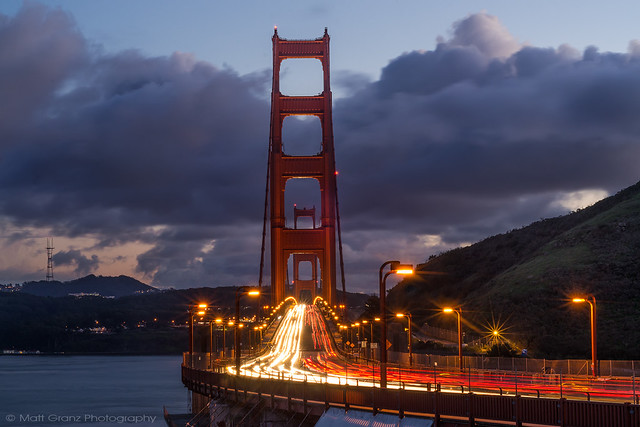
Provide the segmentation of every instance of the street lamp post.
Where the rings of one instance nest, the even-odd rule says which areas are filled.
[[[196,314],[204,317],[205,311],[207,308],[207,304],[201,303],[195,306],[189,306],[188,310],[189,318],[189,366],[193,368],[193,359],[194,337],[194,317]]]
[[[386,344],[387,340],[386,336],[387,329],[386,318],[387,320],[386,307],[386,278],[391,274],[399,274],[406,275],[413,274],[413,266],[409,265],[401,265],[399,261],[387,261],[381,265],[379,272],[380,310],[382,326],[381,327],[381,342],[380,365],[380,388],[387,388],[387,374],[386,370],[387,358],[387,348]],[[383,270],[388,265],[390,266],[390,270],[383,275]]]
[[[357,340],[357,335],[356,326],[355,324],[351,324],[350,327],[349,337],[351,344],[352,350],[355,346],[354,342]],[[355,334],[355,339],[354,337]]]
[[[591,351],[592,359],[591,366],[592,374],[595,378],[599,375],[599,371],[597,357],[596,329],[596,298],[592,295],[590,295],[585,298],[574,298],[571,300],[575,303],[579,303],[586,302],[590,305],[590,318],[591,340]]]
[[[188,315],[189,337],[189,367],[193,368],[193,348],[194,344],[193,333],[193,307],[190,306],[188,310]]]
[[[256,345],[256,348],[258,352],[261,350],[262,340],[262,327],[261,325],[259,326],[254,326],[254,336],[257,337],[258,337],[259,334],[259,339]]]
[[[380,322],[382,318],[378,317],[374,317],[374,318],[371,323],[371,346],[373,343],[373,330],[374,322]],[[371,348],[371,355],[372,361],[374,358],[374,351],[372,346]]]
[[[372,345],[373,341],[373,330],[374,322],[376,321],[380,321],[380,317],[375,317],[374,319],[368,320],[362,320],[363,326],[363,328],[365,324],[369,324],[370,326],[370,335],[368,345],[369,352],[368,354],[368,358],[373,360],[373,349]],[[365,332],[363,332],[364,336]]]
[[[223,341],[224,339],[224,327],[223,319],[221,318],[217,318],[213,321],[216,323],[216,353],[218,358],[219,356],[219,335],[218,333],[220,324],[222,324],[223,326]],[[223,345],[223,353],[224,351],[224,343]]]
[[[234,340],[235,362],[236,375],[239,375],[240,367],[240,340],[239,329],[240,325],[239,321],[240,311],[240,297],[245,294],[251,296],[260,296],[260,291],[254,288],[246,286],[241,286],[236,289],[235,298],[235,329]]]
[[[348,326],[344,325],[340,325],[339,328],[340,328],[343,346],[343,349],[347,350],[346,349],[346,342],[348,339],[348,332],[345,330],[348,329]]]
[[[461,317],[462,308],[455,309],[451,308],[444,308],[442,312],[448,313],[455,312],[457,315],[458,342],[458,351],[459,363],[459,367],[462,372],[463,369],[462,345]]]
[[[210,329],[210,343],[209,362],[209,368],[212,369],[213,367],[213,363],[212,365],[213,359],[213,341],[214,337],[213,332],[213,325],[214,321],[210,319],[209,323]]]
[[[409,313],[404,314],[402,313],[397,313],[396,316],[400,318],[405,317],[407,317],[408,323],[408,339],[409,361],[409,365],[413,367],[412,346],[412,332],[411,328],[412,320],[412,315]]]
[[[224,328],[224,323],[223,326],[223,335],[224,333],[223,340],[223,345],[224,349],[223,351],[225,355],[225,359],[226,357],[226,332]],[[232,320],[230,320],[227,325],[227,326],[231,327],[235,325],[235,322]]]

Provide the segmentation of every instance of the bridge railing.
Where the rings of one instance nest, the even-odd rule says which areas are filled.
[[[517,394],[537,397],[616,401],[640,403],[640,385],[636,388],[635,379],[627,377],[604,377],[595,378],[588,376],[553,374],[535,374],[513,371],[469,370],[464,372],[433,367],[427,368],[415,366],[409,370],[398,365],[389,364],[387,370],[389,387],[417,387],[430,389],[436,387],[455,392],[463,391],[480,393],[507,394]],[[308,368],[315,372],[307,375],[303,372],[273,374],[271,378],[301,382],[305,381],[323,383],[328,381],[339,385],[366,386],[379,386],[380,367],[375,363],[354,365],[344,360],[344,368],[333,363],[321,368],[322,362],[312,364]],[[208,353],[193,354],[193,369],[227,374],[227,367],[234,364],[234,360],[213,360],[212,364],[208,360]],[[255,377],[266,378],[270,375],[262,372],[251,374]],[[190,359],[187,353],[184,358],[184,366],[189,367]],[[307,356],[315,354],[302,352],[301,359],[306,360]]]
[[[514,371],[538,374],[591,375],[591,360],[573,359],[557,360],[522,357],[507,358],[503,357],[469,356],[463,356],[463,363],[465,368],[470,368],[474,370]],[[628,360],[599,360],[600,376],[627,377],[640,376],[640,361]],[[452,370],[459,369],[459,359],[457,355],[441,355],[419,354],[413,353],[413,366],[430,368],[435,367]],[[409,353],[388,351],[388,362],[405,366],[409,365]]]
[[[509,422],[518,425],[529,423],[552,426],[601,427],[613,426],[640,427],[640,406],[627,403],[614,403],[587,401],[571,401],[564,398],[528,398],[517,394],[506,396],[469,393],[445,393],[434,387],[427,391],[408,390],[403,387],[382,389],[378,387],[358,387],[352,385],[287,381],[287,379],[246,377],[193,369],[183,366],[182,371],[183,382],[190,390],[205,396],[231,395],[238,399],[247,400],[249,395],[270,401],[272,406],[275,398],[288,400],[290,408],[292,400],[304,402],[305,410],[308,402],[324,403],[326,407],[338,404],[346,409],[352,407],[367,408],[376,411],[394,411],[401,415],[408,412],[434,418],[459,417],[471,420],[478,419]]]
[[[590,373],[590,361],[569,359],[564,360],[494,357],[464,356],[463,361],[465,370],[470,369],[475,372],[484,371],[529,374],[536,375],[552,379],[557,378],[562,374],[565,378],[574,377],[588,377]],[[628,378],[628,381],[635,381],[635,376],[640,376],[640,362],[631,360],[601,360],[600,365],[600,377]],[[459,361],[458,356],[450,356],[419,354],[413,354],[413,368],[427,370],[435,368],[444,371],[454,371],[459,370]],[[194,353],[192,357],[187,353],[183,353],[183,365],[205,370],[226,365],[230,359],[221,359],[217,353]],[[409,367],[409,353],[389,352],[388,359],[390,367],[399,366],[405,368]],[[247,357],[256,357],[259,353],[243,354],[243,359]],[[359,359],[364,363],[375,363],[375,360]],[[640,377],[637,385],[640,391]],[[348,353],[339,352],[344,355]]]

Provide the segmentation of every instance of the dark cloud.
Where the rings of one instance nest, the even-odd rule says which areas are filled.
[[[42,5],[30,4],[21,9],[15,18],[11,19],[4,17],[0,22],[0,96],[0,147],[5,147],[12,139],[22,134],[29,125],[37,125],[39,118],[46,114],[46,106],[55,96],[55,91],[59,89],[71,75],[79,71],[86,63],[86,43],[83,37],[78,31],[72,18],[59,9],[49,9]]]
[[[349,177],[341,176],[342,192],[351,195],[343,204],[345,218],[359,218],[370,227],[403,228],[406,232],[424,230],[458,231],[465,224],[477,224],[479,232],[466,236],[479,239],[482,233],[505,231],[513,226],[561,211],[549,207],[559,193],[599,188],[615,191],[636,181],[639,175],[633,165],[640,157],[637,116],[640,112],[640,61],[633,55],[602,53],[589,48],[582,56],[566,45],[555,49],[517,46],[513,39],[494,17],[479,13],[456,23],[451,40],[440,39],[435,51],[411,52],[394,59],[383,71],[381,79],[351,98],[340,100],[336,105],[334,117],[338,162]]]
[[[95,254],[90,257],[85,256],[78,250],[70,250],[68,251],[59,251],[53,255],[52,260],[55,266],[71,266],[75,267],[74,272],[80,275],[85,275],[98,269],[100,262],[99,257]]]
[[[55,256],[56,265],[73,267],[77,273],[87,273],[116,260],[137,259],[137,272],[153,284],[178,287],[256,283],[258,272],[269,126],[269,69],[244,76],[199,60],[185,53],[150,58],[135,50],[106,54],[85,39],[70,16],[59,10],[28,3],[14,18],[0,17],[0,175],[0,214],[7,237],[0,244],[16,244],[18,236],[30,236],[30,228],[50,230],[53,236],[93,238],[87,248],[62,248]],[[450,36],[440,38],[434,50],[409,52],[392,59],[377,82],[347,71],[333,73],[335,88],[345,93],[334,102],[334,121],[344,248],[349,288],[374,291],[377,267],[390,256],[421,262],[431,254],[567,211],[561,200],[576,191],[602,189],[613,192],[638,180],[640,91],[640,43],[631,42],[628,53],[601,53],[594,47],[581,52],[563,45],[557,48],[521,46],[494,16],[480,13],[454,23]],[[294,148],[313,152],[319,144],[317,122],[292,120],[283,131],[286,149],[301,139],[306,143]],[[299,204],[319,204],[315,187],[291,191],[302,198]],[[113,255],[110,261],[101,253],[130,244],[141,245],[137,253]]]

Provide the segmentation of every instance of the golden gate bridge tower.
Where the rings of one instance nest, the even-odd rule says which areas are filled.
[[[330,87],[329,56],[329,36],[326,29],[323,36],[314,40],[291,40],[280,38],[276,27],[273,37],[273,70],[269,162],[267,184],[270,188],[271,264],[271,289],[272,301],[275,305],[286,297],[287,290],[288,262],[292,259],[295,280],[298,281],[299,262],[313,262],[313,282],[318,281],[316,267],[319,263],[321,296],[332,305],[336,303],[336,231],[337,199],[336,176],[332,122],[332,99]],[[304,229],[287,227],[285,211],[285,189],[288,179],[316,179],[319,184],[321,197],[320,224]],[[283,59],[310,58],[318,59],[322,64],[324,84],[322,93],[312,96],[285,96],[280,91],[280,67]],[[322,151],[315,155],[295,156],[284,153],[282,139],[282,128],[285,117],[296,115],[311,115],[320,118],[322,133]],[[317,288],[301,281],[296,287],[294,281],[294,292],[310,291],[314,297]],[[305,213],[296,211],[296,215]]]

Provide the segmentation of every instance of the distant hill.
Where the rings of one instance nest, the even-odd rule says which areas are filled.
[[[120,297],[153,292],[158,290],[133,278],[123,275],[115,277],[88,275],[88,276],[66,282],[52,281],[46,281],[28,282],[22,285],[21,292],[39,296],[62,297],[74,294],[96,294],[100,296],[120,298]]]
[[[417,277],[405,280],[389,292],[389,305],[416,313],[419,321],[446,325],[453,320],[448,316],[438,314],[439,308],[453,305],[462,306],[464,318],[470,323],[464,329],[482,334],[493,321],[499,320],[509,327],[508,336],[537,356],[588,358],[590,353],[589,306],[570,303],[570,297],[591,292],[597,300],[598,353],[602,358],[638,358],[640,347],[640,182],[589,207],[564,216],[542,220],[523,228],[489,238],[468,247],[455,249],[442,254],[419,266]]]

